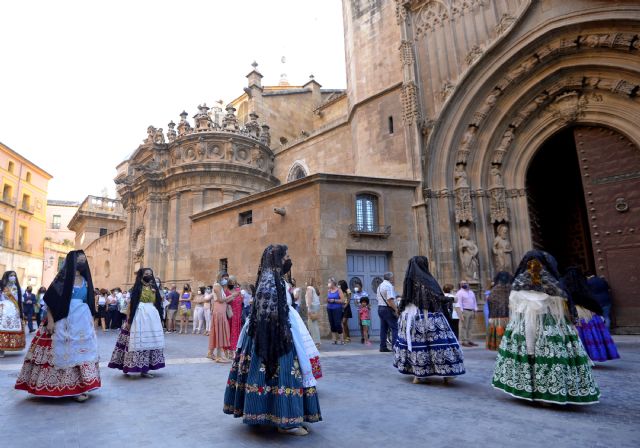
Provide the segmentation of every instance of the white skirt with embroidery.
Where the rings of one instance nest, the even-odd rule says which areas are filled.
[[[129,351],[139,351],[163,349],[165,345],[164,340],[164,332],[158,311],[152,303],[139,303],[130,330]]]
[[[93,363],[98,362],[97,339],[94,327],[94,322],[90,311],[88,305],[80,300],[71,300],[68,316],[60,320],[55,323],[55,330],[52,336],[53,364],[58,369],[62,369],[81,365],[87,363]]]

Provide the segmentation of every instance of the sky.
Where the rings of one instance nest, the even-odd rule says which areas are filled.
[[[151,125],[165,129],[170,121],[178,122],[180,112],[186,110],[190,117],[197,111],[197,105],[205,102],[210,106],[221,99],[226,103],[240,95],[254,59],[263,75],[263,85],[276,85],[284,72],[292,86],[307,83],[310,73],[325,88],[346,88],[341,0],[215,0],[149,1],[145,0],[41,1],[4,1],[0,6],[0,141],[55,176],[49,183],[49,199],[81,201],[86,195],[115,194],[115,167],[132,153],[146,136],[146,128]]]

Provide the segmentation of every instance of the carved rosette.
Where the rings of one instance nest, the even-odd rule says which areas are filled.
[[[406,124],[412,124],[420,120],[420,114],[418,108],[417,87],[413,81],[403,83],[401,94],[401,101],[403,108],[403,119]]]

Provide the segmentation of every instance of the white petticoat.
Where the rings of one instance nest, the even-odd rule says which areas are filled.
[[[165,345],[164,342],[164,332],[158,311],[152,303],[139,303],[130,329],[129,351],[141,351],[163,349]]]
[[[80,300],[71,300],[68,316],[60,320],[55,323],[55,330],[52,336],[52,341],[53,359],[55,368],[63,369],[72,367],[87,363],[94,363],[98,362],[97,339],[94,327],[94,322],[88,306]]]

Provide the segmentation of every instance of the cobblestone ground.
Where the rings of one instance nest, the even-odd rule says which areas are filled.
[[[196,335],[168,335],[166,352],[169,364],[152,379],[124,376],[118,371],[106,368],[116,337],[115,332],[99,333],[103,385],[85,404],[66,399],[53,400],[36,398],[12,389],[25,352],[9,354],[0,361],[0,446],[5,447],[193,447],[305,446],[316,447],[486,446],[609,447],[640,447],[640,418],[640,336],[616,336],[622,359],[598,365],[594,371],[602,393],[601,403],[592,406],[546,407],[514,399],[490,386],[495,354],[481,348],[465,349],[466,374],[448,386],[436,378],[428,384],[413,385],[410,377],[401,375],[391,366],[391,355],[355,343],[342,347],[322,344],[322,362],[325,376],[318,384],[324,422],[311,425],[311,434],[305,439],[281,435],[268,428],[252,429],[221,411],[224,388],[229,366],[212,363],[205,357],[207,342],[205,337]]]

